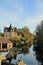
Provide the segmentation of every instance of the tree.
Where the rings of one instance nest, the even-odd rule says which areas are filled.
[[[33,34],[30,32],[28,27],[24,27],[23,29],[22,27],[22,32],[27,39],[28,40],[30,40],[30,45],[32,43],[33,39]]]
[[[3,37],[4,35],[1,31],[0,33],[0,37]]]
[[[35,45],[38,47],[43,47],[43,21],[36,27],[35,36],[35,40],[34,38],[35,41]]]

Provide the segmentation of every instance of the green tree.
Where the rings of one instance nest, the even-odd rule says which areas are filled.
[[[39,47],[43,47],[43,21],[38,25],[37,25],[35,33],[35,36],[34,41],[36,46]]]
[[[0,37],[3,37],[4,35],[1,31],[0,33]]]

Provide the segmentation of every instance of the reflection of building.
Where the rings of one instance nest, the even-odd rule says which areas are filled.
[[[11,25],[8,27],[4,27],[4,37],[12,37],[13,36],[16,31],[17,33],[17,31],[16,27],[12,27]]]
[[[3,50],[8,50],[12,48],[12,43],[8,38],[4,37],[0,37],[0,52],[1,50],[5,51]]]

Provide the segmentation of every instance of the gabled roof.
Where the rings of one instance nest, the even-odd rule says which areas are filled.
[[[11,23],[9,27],[4,27],[4,31],[5,31],[9,32],[14,31],[14,32],[18,30],[17,29],[16,27],[12,27]]]
[[[3,43],[13,43],[6,37],[0,37],[0,44]]]
[[[4,31],[8,30],[6,31],[10,32],[12,28],[11,24],[9,27],[5,27],[4,30]]]

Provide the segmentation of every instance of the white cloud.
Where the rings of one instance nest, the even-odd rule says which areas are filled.
[[[23,22],[24,26],[28,26],[31,32],[34,32],[36,28],[37,24],[38,24],[43,20],[43,16],[39,16],[35,17],[30,17],[26,18],[24,24]]]
[[[11,11],[10,12],[5,10],[3,10],[4,9],[0,10],[0,13],[3,16],[0,18],[0,25],[3,26],[5,25],[6,26],[7,25],[8,26],[11,22],[13,25],[16,25],[16,27],[24,27],[24,26],[28,26],[30,28],[30,31],[32,31],[33,32],[34,31],[37,25],[37,23],[40,23],[42,19],[43,20],[43,0],[36,0],[36,4],[35,4],[36,5],[36,13],[35,14],[32,14],[33,17],[31,17],[31,16],[27,15],[24,14],[24,8],[27,5],[28,6],[28,0],[25,0],[25,5],[23,4],[23,2],[17,2],[17,0],[14,2],[11,1],[11,2],[8,0],[8,2],[11,5],[11,8],[13,8],[15,11],[12,11],[13,13],[15,13],[15,14],[12,14]],[[20,14],[24,14],[24,16],[26,16],[26,18],[23,17],[23,16],[19,15],[19,12]],[[29,14],[30,13],[31,14],[30,12],[27,12],[27,11],[25,13],[27,12]],[[16,11],[18,14],[15,13],[15,11]],[[35,14],[37,14],[35,15]],[[31,5],[32,6],[32,5]],[[28,10],[28,9],[27,9]],[[34,10],[33,10],[34,11]],[[34,16],[33,15],[34,15]],[[2,19],[1,19],[2,18]]]
[[[0,11],[0,12],[2,12],[0,13],[1,14],[2,18],[5,18],[3,20],[7,20],[7,21],[19,21],[20,19],[18,15],[11,14],[9,12],[6,11]],[[2,14],[1,13],[2,13]]]

